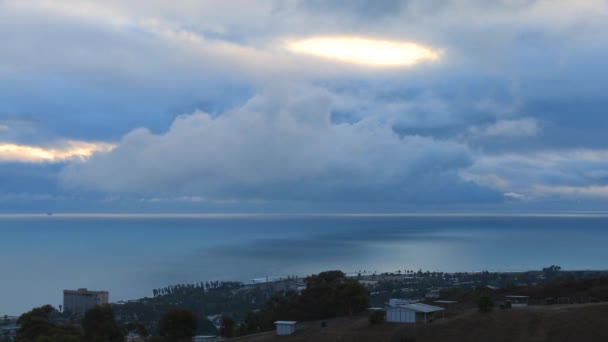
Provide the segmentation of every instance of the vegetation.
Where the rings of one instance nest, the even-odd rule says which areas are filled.
[[[115,320],[114,313],[111,307],[107,305],[96,306],[86,311],[81,323],[84,333],[84,340],[91,342],[122,342],[124,339],[124,334],[122,329],[118,325]]]
[[[478,302],[479,304],[479,310],[482,312],[491,312],[494,306],[494,301],[491,296],[487,295],[481,295]]]
[[[59,316],[58,311],[50,305],[44,305],[21,315],[17,322],[21,326],[17,333],[16,342],[77,342],[81,340],[82,336],[79,329],[67,324],[63,325],[56,324],[51,321],[52,316]]]
[[[373,310],[375,311],[371,311],[368,318],[371,325],[376,325],[380,324],[384,322],[386,318],[386,312],[381,310]]]
[[[328,271],[306,278],[307,287],[299,296],[294,290],[273,296],[259,312],[250,312],[246,317],[243,331],[247,333],[270,330],[274,328],[273,322],[277,320],[309,320],[322,319],[346,315],[351,315],[365,310],[369,305],[369,292],[357,280],[348,278],[340,271]]]
[[[122,326],[123,331],[127,334],[131,333],[135,333],[136,334],[143,338],[147,338],[149,335],[148,331],[144,325],[140,322],[136,321],[132,321]]]
[[[220,330],[220,332],[221,336],[229,338],[234,337],[236,332],[235,331],[236,325],[234,320],[229,316],[223,316],[222,319],[222,324]]]
[[[231,314],[242,319],[247,312],[258,308],[270,298],[271,294],[259,288],[253,287],[247,287],[238,282],[201,282],[197,284],[180,284],[153,290],[154,297],[141,299],[114,306],[115,313],[124,323],[135,319],[142,323],[150,334],[158,334],[158,322],[166,311],[171,308],[178,307],[189,310],[198,317],[198,334],[217,334],[216,328],[206,317],[210,315],[225,313]]]
[[[159,323],[159,332],[161,337],[163,337],[163,341],[168,342],[182,342],[191,341],[192,337],[196,335],[198,328],[198,318],[194,313],[188,310],[177,308],[173,308],[166,311]]]
[[[350,315],[365,309],[370,301],[372,306],[382,306],[391,298],[419,299],[428,294],[430,290],[441,288],[440,294],[442,299],[454,299],[470,308],[479,306],[479,295],[488,294],[499,303],[507,294],[529,295],[531,300],[539,302],[551,298],[560,303],[608,300],[608,289],[607,272],[595,271],[563,271],[560,266],[552,265],[536,271],[499,273],[495,272],[459,272],[453,273],[407,270],[385,273],[360,271],[358,277],[346,277],[342,272],[332,271],[302,279],[288,277],[279,281],[246,285],[238,282],[202,282],[191,284],[180,284],[152,290],[154,297],[141,299],[113,306],[119,321],[125,323],[135,320],[140,321],[151,335],[159,335],[159,320],[169,308],[178,307],[192,311],[198,318],[198,334],[219,334],[220,326],[216,327],[206,316],[229,316],[236,326],[230,331],[236,336],[275,329],[273,322],[279,319],[311,320]],[[357,282],[365,279],[368,290]],[[295,290],[305,284],[306,289],[299,292]]]

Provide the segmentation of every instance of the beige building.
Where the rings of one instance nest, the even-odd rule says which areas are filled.
[[[105,291],[89,291],[85,288],[81,288],[77,290],[64,290],[63,297],[63,311],[71,314],[83,316],[87,310],[97,305],[108,304],[109,302],[109,292]]]

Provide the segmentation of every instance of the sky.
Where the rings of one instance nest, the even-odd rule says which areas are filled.
[[[401,0],[368,1],[358,0],[184,0],[167,2],[159,0],[0,0],[0,213],[79,212],[327,212],[486,211],[603,211],[608,203],[608,97],[605,90],[608,79],[608,1],[501,0]]]

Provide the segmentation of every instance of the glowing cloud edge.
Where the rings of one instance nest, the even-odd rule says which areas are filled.
[[[379,67],[397,67],[412,66],[423,61],[433,61],[438,60],[441,56],[441,52],[412,42],[380,40],[357,37],[333,36],[335,37],[314,37],[296,40],[289,40],[285,42],[286,49],[291,52],[301,54],[305,54],[332,60],[357,64]]]

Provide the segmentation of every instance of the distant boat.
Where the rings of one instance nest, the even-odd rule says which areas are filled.
[[[54,214],[51,212],[47,212],[47,214],[46,212],[47,216],[51,216]]]

